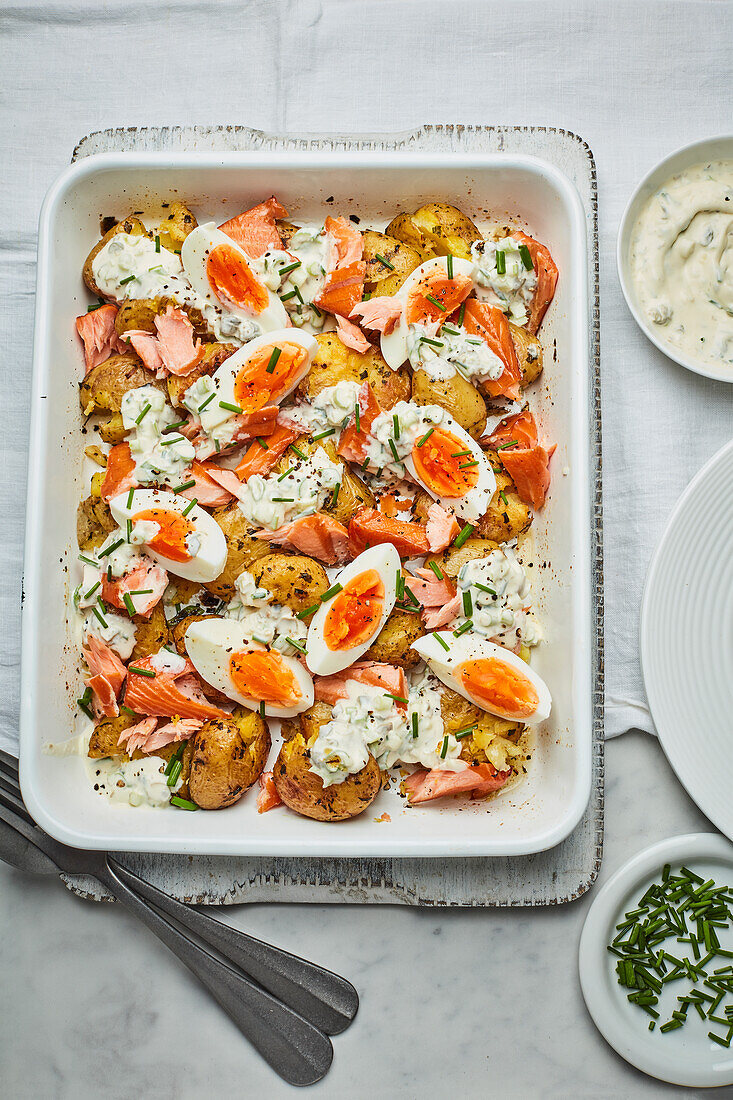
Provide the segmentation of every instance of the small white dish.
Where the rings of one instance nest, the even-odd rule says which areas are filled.
[[[665,183],[672,177],[690,167],[711,160],[733,160],[733,135],[722,135],[718,137],[703,139],[680,148],[659,162],[641,181],[630,197],[620,223],[617,242],[617,265],[620,284],[629,309],[640,328],[651,342],[669,358],[692,372],[718,380],[733,383],[733,368],[703,363],[681,352],[659,337],[654,326],[646,316],[639,303],[630,270],[630,247],[632,233],[638,217],[647,200]]]
[[[668,838],[642,851],[621,867],[597,893],[585,921],[580,940],[579,955],[580,983],[587,1008],[598,1029],[609,1044],[628,1062],[646,1074],[673,1084],[696,1088],[733,1085],[733,1047],[728,1051],[708,1038],[708,1030],[720,1030],[692,1013],[683,1028],[662,1034],[659,1028],[676,1006],[676,996],[688,990],[686,982],[672,982],[665,988],[657,1008],[661,1014],[654,1031],[648,1031],[649,1017],[638,1007],[628,1002],[626,990],[617,983],[614,956],[605,949],[615,935],[615,927],[627,911],[631,910],[648,885],[660,878],[664,864],[671,863],[674,872],[682,864],[720,885],[733,884],[733,845],[717,834],[698,833]],[[729,950],[733,945],[733,933],[721,933],[721,946]]]
[[[733,440],[716,453],[689,483],[673,510],[649,568],[642,600],[640,623],[640,654],[645,690],[661,746],[685,789],[715,826],[733,840],[733,744],[730,719],[733,714],[733,472]]]

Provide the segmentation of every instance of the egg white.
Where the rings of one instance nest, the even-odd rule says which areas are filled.
[[[403,315],[391,333],[382,334],[380,342],[382,355],[392,370],[398,370],[408,358],[407,340],[410,326],[405,320]],[[407,278],[394,296],[403,302],[403,311],[410,293],[421,280],[435,272],[447,275],[447,257],[434,257],[417,267]],[[464,275],[473,279],[474,263],[454,256],[452,265],[454,275]]]
[[[266,652],[267,647],[252,641],[243,624],[232,620],[213,618],[192,623],[185,633],[186,651],[196,670],[205,682],[216,688],[233,701],[251,710],[259,710],[261,704],[241,694],[234,685],[229,674],[229,665],[232,652]],[[310,708],[314,701],[314,690],[312,678],[308,671],[295,659],[278,653],[283,662],[292,673],[301,692],[301,700],[292,707],[265,706],[265,715],[275,718],[287,718],[292,717]]]
[[[406,469],[412,479],[423,487],[432,497],[461,518],[469,522],[475,522],[485,514],[496,488],[496,479],[489,460],[477,442],[446,412],[437,428],[443,428],[461,441],[461,450],[471,449],[471,458],[467,455],[461,462],[474,460],[479,462],[477,484],[463,496],[453,498],[440,496],[417,475],[411,451],[404,459]]]
[[[197,293],[223,312],[256,321],[264,333],[288,327],[289,323],[287,312],[276,293],[266,287],[269,303],[262,312],[257,313],[231,306],[220,300],[211,287],[207,274],[207,260],[211,251],[222,244],[237,251],[255,274],[259,277],[258,265],[235,241],[216,227],[214,222],[196,227],[186,238],[181,249],[181,258],[185,272],[192,286]]]
[[[520,720],[525,724],[533,724],[541,722],[548,718],[551,710],[551,695],[548,687],[538,674],[524,661],[514,653],[470,631],[457,638],[449,631],[440,631],[436,634],[449,646],[447,651],[434,634],[428,634],[415,641],[412,646],[444,684],[480,708],[501,717],[507,717],[512,720],[511,716],[498,710],[488,710],[484,703],[473,698],[454,674],[454,670],[466,661],[482,658],[495,658],[519,672],[530,681],[539,697],[535,713]]]
[[[143,543],[145,553],[169,572],[184,579],[205,582],[214,580],[223,570],[227,555],[227,545],[222,529],[209,513],[195,504],[185,517],[192,523],[200,544],[198,551],[188,562],[172,561]],[[123,493],[110,500],[110,509],[115,520],[122,528],[126,528],[126,521],[141,511],[156,508],[182,513],[192,503],[186,498],[170,492],[152,489],[135,489],[128,508],[129,493]]]
[[[367,650],[383,627],[395,604],[397,576],[401,569],[400,557],[395,547],[391,543],[372,547],[359,554],[355,560],[343,568],[335,578],[333,583],[338,583],[345,587],[350,580],[367,570],[374,569],[379,573],[384,585],[385,593],[381,615],[372,634],[367,641],[350,649],[333,651],[328,648],[324,638],[324,629],[327,616],[339,592],[322,604],[314,616],[309,627],[306,644],[308,668],[316,675],[331,675],[341,671],[351,665]]]

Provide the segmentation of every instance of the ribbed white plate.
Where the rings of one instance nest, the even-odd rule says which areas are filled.
[[[661,744],[680,781],[704,813],[723,832],[733,840],[733,441],[729,442],[699,471],[675,506],[650,567],[642,601],[640,635],[641,664],[648,701]]]

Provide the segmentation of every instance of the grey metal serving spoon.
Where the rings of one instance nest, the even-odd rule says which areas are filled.
[[[55,873],[91,874],[106,886],[115,897],[141,920],[165,943],[214,996],[243,1034],[277,1073],[292,1085],[308,1085],[320,1080],[330,1068],[333,1052],[330,1040],[321,1031],[237,970],[220,961],[190,940],[124,883],[106,862],[103,869],[97,861],[93,873],[83,859],[88,853],[71,849],[65,850],[80,858],[58,862],[47,848],[56,843],[26,819],[23,803],[4,786],[0,790],[0,857],[15,866],[33,873]]]

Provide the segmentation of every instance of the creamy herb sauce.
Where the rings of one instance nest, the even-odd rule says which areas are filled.
[[[632,233],[630,255],[631,274],[641,308],[653,324],[655,333],[661,341],[702,363],[712,365],[733,364],[733,161],[719,161],[695,166],[672,178],[650,198],[640,213]]]

